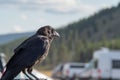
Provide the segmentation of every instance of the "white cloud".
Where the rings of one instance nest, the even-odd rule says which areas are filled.
[[[19,17],[21,17],[21,19],[26,20],[28,18],[27,15],[23,14]]]
[[[44,9],[48,11],[48,9],[50,13],[50,11],[54,13],[54,12],[63,13],[75,13],[86,14],[90,14],[96,11],[97,9],[98,8],[94,6],[96,5],[92,5],[84,3],[79,0],[79,2],[76,0],[57,0],[56,3],[56,5],[52,5]]]
[[[27,0],[18,0],[22,3],[27,3],[29,1]]]
[[[7,6],[11,6],[12,4],[12,8],[14,5],[14,9],[16,7],[22,9],[31,9],[29,10],[37,8],[39,10],[40,9],[44,11],[48,10],[46,9],[51,9],[55,11],[61,12],[65,13],[63,12],[71,12],[74,8],[75,10],[75,8],[77,4],[76,0],[16,0],[18,1],[13,0],[9,3],[6,1],[5,0],[3,5]]]
[[[67,5],[71,5],[75,4],[76,0],[34,0],[34,3],[42,4],[47,5],[54,5],[52,4],[57,5],[62,5],[60,4]]]
[[[42,0],[36,0],[36,3],[41,4],[43,4],[43,8],[45,8],[43,10],[55,13],[77,13],[86,14],[90,14],[96,11],[96,9],[97,11],[99,7],[96,7],[100,5],[95,5],[84,3],[84,1],[80,0],[46,0],[40,1]]]
[[[8,3],[14,5],[14,7],[21,8],[19,9],[35,10],[48,11],[54,13],[74,13],[72,12],[77,13],[83,13],[87,14],[95,12],[95,11],[100,9],[103,8],[109,7],[112,5],[108,3],[110,2],[107,1],[107,3],[105,2],[106,3],[102,2],[103,3],[93,5],[92,3],[88,1],[89,3],[85,3],[87,2],[87,0],[86,1],[84,0],[20,0],[14,1],[16,0],[11,0],[11,2],[7,0],[2,2],[4,2],[4,3],[8,1],[9,2],[11,3]],[[17,3],[16,5],[13,4]],[[25,18],[25,16],[22,17]],[[110,0],[112,1],[114,0]]]
[[[13,30],[15,33],[19,33],[23,32],[23,30],[21,26],[15,25],[14,27],[13,25]]]
[[[99,6],[102,8],[110,8],[112,6],[109,4],[104,3]]]
[[[93,5],[87,4],[82,4],[81,2],[80,7],[78,4],[77,8],[79,13],[84,14],[89,14],[94,13],[97,9],[98,8]]]
[[[42,6],[42,7],[45,11],[48,10],[59,12],[63,12],[63,13],[67,12],[71,12],[73,9],[74,8],[75,8],[77,4],[76,1],[77,0],[41,0],[43,1],[39,0],[36,0],[35,3],[37,3]]]

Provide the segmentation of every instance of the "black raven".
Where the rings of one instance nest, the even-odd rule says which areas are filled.
[[[34,75],[32,73],[32,67],[36,64],[44,60],[48,53],[50,46],[51,43],[54,37],[59,37],[59,35],[51,26],[47,25],[48,26],[45,26],[41,28],[32,36],[19,45],[14,51],[15,54],[12,57],[8,62],[6,65],[6,69],[1,78],[1,80],[11,80],[15,78],[13,77],[15,77],[22,71],[29,79],[33,79],[28,75],[30,75],[36,79],[39,79]]]

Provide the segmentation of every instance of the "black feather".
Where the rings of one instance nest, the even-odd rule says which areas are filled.
[[[41,28],[40,28],[35,35],[32,36],[19,45],[14,51],[15,54],[12,57],[8,62],[6,66],[6,70],[2,76],[2,78],[0,79],[5,80],[9,80],[14,79],[14,77],[18,75],[20,72],[26,70],[24,69],[32,70],[33,65],[37,64],[39,62],[43,61],[47,55],[49,50],[50,44],[54,36],[53,37],[54,32],[53,34],[53,28],[46,26]],[[49,31],[50,33],[46,33]],[[51,32],[50,31],[51,29]]]

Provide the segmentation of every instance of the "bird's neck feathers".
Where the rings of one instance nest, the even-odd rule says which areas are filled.
[[[53,38],[52,38],[42,35],[37,36],[42,39],[48,39],[50,43],[52,42]]]
[[[47,36],[39,35],[38,36],[39,38],[44,39],[48,39]]]

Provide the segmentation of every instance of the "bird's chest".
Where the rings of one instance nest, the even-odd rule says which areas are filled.
[[[50,45],[49,44],[46,48],[45,53],[41,56],[39,57],[35,63],[36,64],[37,64],[41,62],[47,57],[49,50]]]
[[[47,56],[49,51],[50,45],[49,43],[46,47],[45,53],[39,58],[41,58],[45,59]]]
[[[39,57],[35,63],[36,64],[40,63],[47,57],[48,53],[47,51],[43,56]]]

